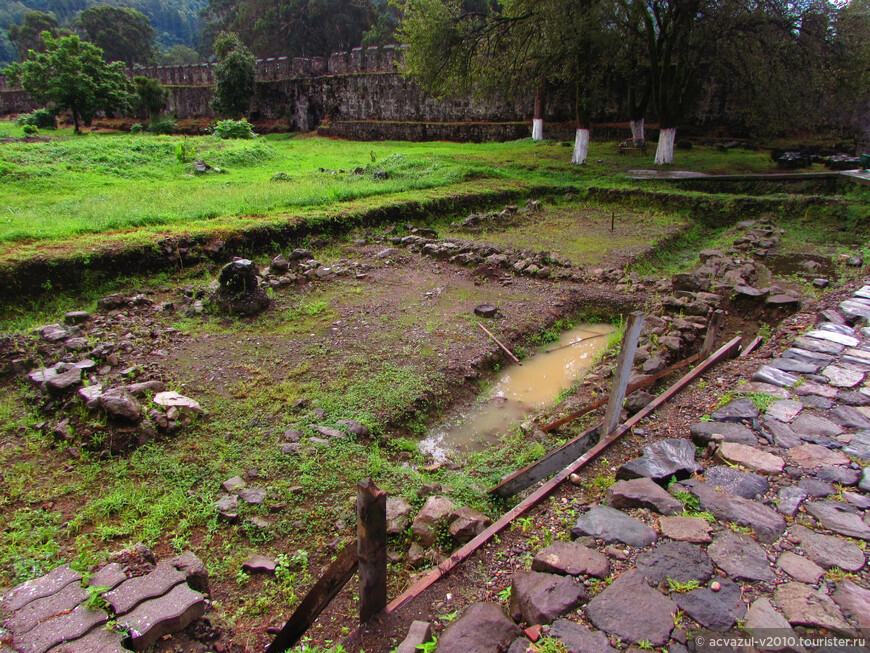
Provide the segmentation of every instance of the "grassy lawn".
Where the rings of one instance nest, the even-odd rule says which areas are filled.
[[[366,143],[272,134],[252,141],[222,141],[211,136],[187,137],[101,133],[75,137],[61,130],[47,142],[5,142],[0,149],[0,252],[25,243],[59,241],[94,234],[121,234],[138,229],[141,233],[235,229],[250,223],[279,222],[299,217],[312,218],[339,207],[381,204],[403,193],[467,186],[482,190],[542,185],[559,186],[598,183],[630,183],[619,174],[634,167],[652,167],[651,158],[617,157],[613,143],[592,143],[588,166],[571,166],[569,148],[560,143],[524,141],[481,144],[388,142]],[[678,154],[679,167],[702,171],[722,168],[724,162],[730,172],[773,170],[773,166],[765,153],[739,151],[724,156],[704,147]],[[223,172],[194,175],[191,160],[200,159]],[[20,136],[17,125],[0,122],[0,135]],[[180,160],[175,151],[183,145],[193,152]]]

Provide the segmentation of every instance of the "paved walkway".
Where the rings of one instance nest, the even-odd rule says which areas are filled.
[[[834,309],[820,312],[817,325],[752,374],[751,380],[734,388],[736,397],[690,428],[684,437],[658,441],[644,448],[643,455],[620,467],[602,505],[592,506],[578,517],[568,537],[537,553],[529,571],[514,574],[508,618],[497,604],[477,603],[440,635],[437,653],[530,652],[540,637],[560,640],[569,653],[598,653],[617,650],[716,651],[866,651],[870,628],[870,587],[866,551],[870,536],[870,329],[857,326],[870,323],[870,286],[864,286]],[[739,646],[736,637],[755,638],[753,646]]]
[[[0,652],[15,651],[26,653],[108,653],[146,650],[165,635],[180,631],[204,614],[207,604],[203,594],[208,588],[207,572],[202,562],[189,552],[154,565],[150,552],[140,545],[117,556],[119,561],[106,564],[86,580],[82,574],[65,565],[56,568],[44,576],[18,585],[0,599],[2,626],[0,630]]]

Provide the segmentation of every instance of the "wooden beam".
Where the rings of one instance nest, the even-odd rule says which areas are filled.
[[[627,394],[651,385],[662,378],[667,376],[674,372],[695,362],[698,360],[698,355],[695,354],[666,368],[655,374],[629,385],[626,391]],[[576,419],[585,414],[603,406],[608,402],[608,396],[591,403],[564,417],[554,421],[542,427],[541,430],[545,433]]]
[[[352,577],[357,568],[357,548],[350,542],[324,574],[311,589],[282,629],[267,649],[265,653],[283,653],[296,644],[322,612]]]
[[[708,322],[707,330],[705,336],[699,355],[701,360],[706,359],[713,350],[724,320],[724,310],[718,309],[712,313]]]
[[[467,544],[454,553],[411,587],[388,604],[385,613],[391,614],[421,594],[433,584],[474,553],[494,536],[506,528],[517,518],[549,496],[571,474],[576,472],[663,404],[690,384],[708,369],[724,358],[736,355],[740,342],[740,337],[736,337],[723,346],[697,367],[683,377],[612,433],[551,479],[545,483]],[[353,641],[359,637],[360,629],[348,637],[347,641]]]
[[[748,343],[745,348],[741,351],[740,356],[742,358],[746,357],[760,345],[763,343],[763,336],[756,336],[753,340]]]
[[[357,517],[357,545],[359,578],[360,622],[364,623],[384,609],[387,603],[387,547],[386,492],[378,488],[371,479],[367,478],[359,482],[356,505]]]
[[[614,376],[614,383],[609,397],[602,428],[602,435],[606,435],[613,431],[617,425],[625,396],[644,319],[643,313],[638,311],[629,315],[622,342]]]

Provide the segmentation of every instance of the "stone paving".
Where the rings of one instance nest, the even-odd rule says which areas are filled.
[[[440,635],[437,653],[520,653],[540,650],[532,643],[543,637],[559,640],[568,653],[596,653],[613,650],[712,651],[869,651],[870,603],[866,548],[870,538],[870,327],[859,327],[870,322],[870,286],[864,286],[836,309],[820,312],[818,324],[753,374],[750,382],[736,387],[735,398],[689,429],[685,439],[664,440],[645,447],[642,456],[620,467],[602,505],[588,507],[570,531],[572,542],[557,542],[537,553],[530,571],[514,574],[508,617],[497,604],[476,603]],[[764,637],[827,636],[847,639],[834,645],[820,640],[802,647],[801,643],[713,647],[708,642],[717,634]],[[614,577],[612,561],[632,559],[631,567]]]
[[[204,564],[190,552],[155,564],[150,551],[140,545],[113,556],[119,561],[108,563],[86,576],[64,564],[43,576],[16,586],[0,598],[0,652],[43,653],[109,653],[146,650],[164,636],[182,630],[205,613],[207,602],[203,593],[208,591],[208,576]]]

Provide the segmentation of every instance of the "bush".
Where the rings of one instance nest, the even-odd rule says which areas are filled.
[[[139,134],[143,132],[144,128],[142,124],[140,123],[136,123],[131,126],[130,131],[131,134]]]
[[[168,119],[150,122],[147,128],[148,132],[156,134],[173,134],[177,129],[177,124],[174,120]]]
[[[181,163],[186,163],[194,160],[196,153],[196,148],[185,138],[183,141],[176,144],[175,153],[176,159]]]
[[[31,126],[42,129],[57,129],[57,121],[56,117],[52,111],[46,108],[38,109],[31,113],[20,115],[17,119],[18,126]]]
[[[217,122],[214,128],[214,134],[222,139],[252,139],[258,137],[253,131],[252,125],[245,119],[240,120],[225,120]]]
[[[23,127],[23,132],[25,136],[37,135],[39,133],[39,129],[35,126],[30,124],[25,124]]]

